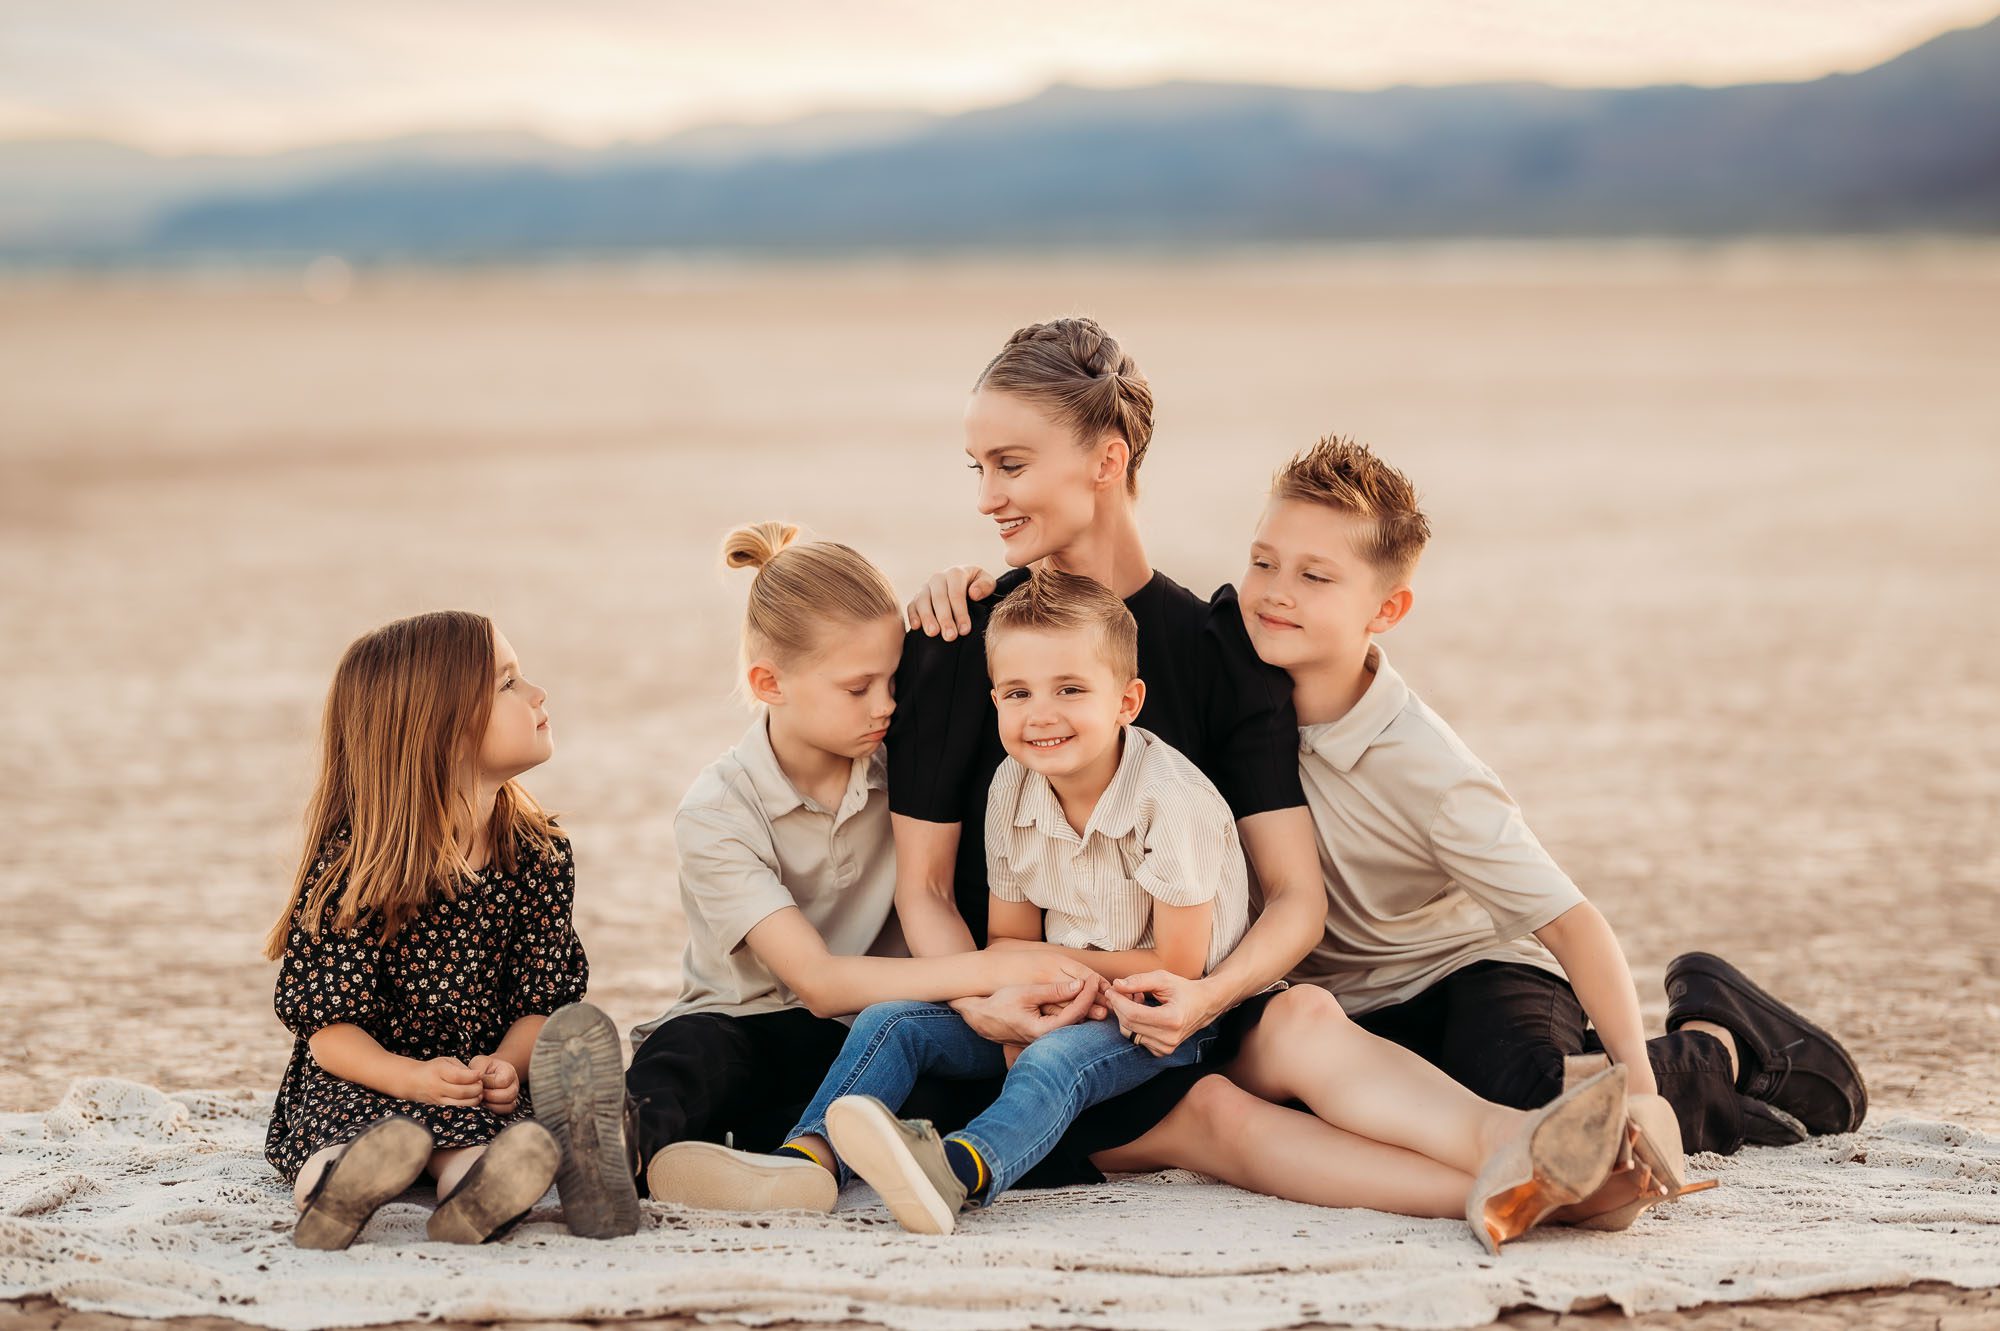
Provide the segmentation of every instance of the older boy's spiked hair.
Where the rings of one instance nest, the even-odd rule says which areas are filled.
[[[1027,630],[1056,631],[1095,629],[1099,636],[1098,649],[1121,686],[1137,676],[1137,625],[1129,609],[1113,591],[1094,580],[1045,567],[1032,573],[1027,583],[998,603],[989,619],[984,639],[990,676],[995,643],[1011,632]]]
[[[1418,506],[1416,489],[1402,472],[1378,457],[1366,444],[1330,434],[1297,454],[1274,475],[1271,496],[1276,499],[1302,500],[1355,516],[1364,522],[1357,551],[1382,574],[1400,582],[1410,577],[1431,534],[1428,520]]]

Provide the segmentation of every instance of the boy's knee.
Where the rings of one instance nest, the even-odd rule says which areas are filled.
[[[900,1000],[869,1005],[857,1015],[852,1028],[852,1032],[873,1032],[903,1024],[913,1015],[936,1011],[938,1005],[917,1001]]]

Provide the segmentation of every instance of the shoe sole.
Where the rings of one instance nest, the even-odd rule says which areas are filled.
[[[378,1208],[414,1185],[434,1151],[431,1134],[423,1125],[409,1118],[394,1117],[365,1129],[329,1167],[329,1173],[297,1220],[292,1238],[298,1248],[330,1251],[346,1249]]]
[[[561,1149],[555,1182],[569,1229],[578,1236],[602,1239],[634,1234],[640,1226],[639,1201],[625,1142],[625,1086],[621,1046],[616,1029],[606,1014],[587,1004],[571,1004],[550,1015],[538,1036],[530,1060],[530,1083],[536,1120],[550,1131]]]
[[[1843,1131],[1854,1131],[1865,1119],[1868,1101],[1865,1080],[1840,1041],[1808,1019],[1800,1012],[1764,990],[1722,958],[1703,952],[1691,952],[1678,957],[1669,967],[1664,980],[1670,989],[1677,976],[1691,970],[1736,989],[1746,998],[1776,1018],[1797,1025],[1825,1043],[1836,1056],[1852,1082],[1859,1103],[1850,1102],[1853,1122]]]
[[[1497,1255],[1502,1244],[1522,1235],[1560,1207],[1580,1201],[1602,1185],[1617,1157],[1624,1136],[1626,1069],[1614,1065],[1563,1094],[1543,1110],[1524,1147],[1516,1146],[1487,1163],[1468,1198],[1467,1220],[1489,1253]]]
[[[525,1214],[546,1192],[556,1175],[559,1150],[553,1135],[533,1122],[523,1122],[503,1130],[467,1172],[459,1186],[433,1212],[427,1224],[427,1234],[432,1240],[467,1245],[482,1244],[503,1226]]]
[[[831,1172],[808,1161],[749,1154],[712,1143],[691,1141],[670,1144],[655,1154],[647,1169],[648,1190],[654,1200],[702,1209],[732,1211],[794,1210],[831,1213],[838,1197],[838,1186]]]
[[[948,1235],[954,1231],[955,1217],[902,1139],[896,1119],[879,1104],[864,1097],[844,1097],[833,1102],[827,1113],[827,1133],[836,1152],[851,1170],[873,1188],[905,1230],[919,1234]]]

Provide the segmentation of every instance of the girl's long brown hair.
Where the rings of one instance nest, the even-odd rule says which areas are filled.
[[[459,783],[486,730],[496,687],[493,625],[484,615],[444,610],[397,620],[357,639],[343,654],[328,695],[322,722],[322,761],[306,816],[304,849],[286,908],[267,937],[263,954],[273,960],[283,956],[294,917],[316,938],[330,898],[340,894],[330,926],[351,931],[372,911],[381,914],[380,941],[386,943],[429,901],[454,898],[466,865],[463,848],[471,841],[471,807]],[[489,827],[492,857],[512,873],[524,848],[547,855],[562,832],[518,783],[510,780],[498,793]]]

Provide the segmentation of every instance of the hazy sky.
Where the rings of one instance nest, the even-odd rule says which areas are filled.
[[[1867,66],[1946,29],[1992,18],[1996,0],[1206,0],[1006,0],[978,5],[947,0],[183,0],[0,0],[0,136],[105,135],[170,150],[252,150],[438,128],[519,127],[582,143],[651,135],[718,120],[769,121],[819,109],[902,107],[949,110],[1012,100],[1057,79],[1119,86],[1179,77],[1350,87],[1524,77],[1583,86],[1794,79]]]

